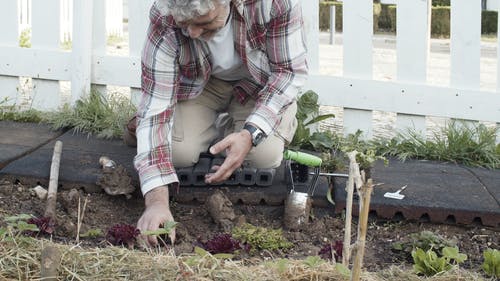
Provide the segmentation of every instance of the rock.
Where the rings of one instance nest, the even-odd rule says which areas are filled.
[[[232,229],[233,225],[233,221],[236,217],[234,212],[232,203],[222,191],[218,190],[208,197],[205,203],[212,218],[219,226],[223,228],[224,232],[228,232]]]
[[[37,197],[41,200],[45,200],[47,197],[48,191],[46,189],[39,185],[37,185],[37,186],[33,188],[33,190]]]
[[[112,167],[108,167],[104,165],[101,176],[100,175],[96,184],[104,190],[107,194],[115,196],[116,195],[124,195],[128,198],[132,198],[130,194],[134,192],[136,188],[131,184],[132,180],[127,171],[123,166],[119,165]]]

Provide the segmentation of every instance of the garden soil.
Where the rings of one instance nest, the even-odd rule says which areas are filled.
[[[460,251],[469,255],[464,268],[478,269],[482,261],[482,253],[487,247],[499,249],[499,234],[498,229],[487,228],[481,225],[471,226],[447,225],[405,221],[395,222],[382,221],[371,218],[369,222],[364,264],[368,270],[373,271],[395,264],[411,264],[411,256],[393,250],[393,243],[408,241],[410,235],[425,230],[431,231],[448,239],[456,241]],[[176,230],[177,237],[174,247],[176,254],[192,253],[195,246],[208,240],[216,234],[228,231],[228,226],[238,225],[246,222],[256,226],[278,229],[283,227],[283,206],[249,205],[230,204],[219,198],[220,204],[196,204],[190,205],[171,202],[171,209],[175,218],[179,223]],[[125,195],[113,196],[103,193],[86,194],[83,190],[64,190],[59,192],[57,200],[58,223],[52,238],[55,241],[68,244],[75,243],[79,200],[81,208],[87,200],[81,233],[91,230],[100,229],[105,234],[98,238],[81,238],[80,244],[84,247],[110,247],[104,236],[110,227],[118,223],[135,224],[141,215],[144,207],[142,198],[135,196],[129,199]],[[284,236],[294,245],[292,249],[280,252],[261,251],[255,254],[261,259],[276,258],[304,258],[308,256],[317,255],[323,246],[338,240],[343,240],[344,222],[341,215],[334,215],[332,210],[313,208],[311,212],[311,220],[303,229],[294,231],[283,231]],[[0,179],[0,218],[22,214],[29,214],[39,217],[43,215],[45,207],[45,201],[38,198],[33,191],[33,186],[25,186],[20,183],[14,183]],[[217,208],[226,212],[221,221],[215,222],[213,218],[217,218]],[[353,226],[353,242],[357,227]],[[0,226],[5,226],[5,221],[0,219]],[[234,214],[227,209],[233,208]]]

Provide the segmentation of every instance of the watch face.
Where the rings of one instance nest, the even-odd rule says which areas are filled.
[[[258,132],[253,139],[253,146],[257,146],[264,138],[264,134],[262,132]]]

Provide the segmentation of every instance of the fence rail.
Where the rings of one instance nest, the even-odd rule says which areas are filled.
[[[500,91],[498,86],[495,92],[480,90],[480,31],[481,1],[459,0],[452,1],[451,13],[450,84],[437,86],[427,83],[430,36],[430,10],[431,0],[409,1],[397,1],[397,77],[392,81],[378,81],[373,78],[373,0],[343,0],[343,60],[341,75],[320,75],[319,30],[318,5],[304,4],[303,9],[309,54],[309,63],[312,73],[306,88],[318,92],[322,104],[343,107],[343,129],[346,134],[361,129],[370,137],[373,133],[373,111],[395,112],[397,128],[413,127],[425,133],[426,119],[430,116],[500,123]],[[140,54],[148,19],[147,13],[153,0],[128,0],[128,53],[120,56],[109,54],[106,50],[106,37],[112,34],[123,37],[123,0],[48,0],[40,1],[18,0],[2,0],[0,13],[0,98],[19,104],[22,86],[19,77],[32,79],[33,85],[30,93],[33,107],[43,110],[57,109],[62,103],[61,83],[71,82],[71,103],[89,93],[91,83],[101,87],[113,85],[131,88],[132,99],[138,95],[140,83]],[[27,27],[32,27],[32,48],[20,48],[18,44],[20,31]],[[61,50],[61,42],[72,40],[72,50]],[[60,17],[53,17],[54,11],[60,11]],[[500,77],[500,69],[494,78],[498,81]]]

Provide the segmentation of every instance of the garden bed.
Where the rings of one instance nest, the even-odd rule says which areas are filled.
[[[473,272],[481,272],[482,254],[486,248],[499,249],[499,239],[498,230],[477,226],[442,225],[413,222],[390,222],[371,220],[369,224],[364,264],[365,270],[372,272],[381,272],[397,265],[403,264],[403,268],[411,268],[412,258],[405,252],[393,250],[395,242],[407,242],[411,234],[428,230],[447,239],[456,241],[461,253],[468,254],[468,259],[460,266]],[[90,230],[100,230],[103,234],[96,237],[80,237],[79,251],[87,249],[113,249],[104,236],[110,227],[118,223],[135,224],[143,210],[143,198],[134,198],[128,199],[124,196],[110,196],[104,193],[86,194],[82,191],[64,191],[59,192],[57,210],[58,224],[51,240],[59,244],[71,245],[75,244],[79,195],[81,206],[87,197],[86,208],[80,233],[84,233]],[[300,231],[283,231],[283,236],[294,246],[290,249],[273,251],[257,251],[235,256],[236,263],[256,265],[256,261],[267,261],[285,258],[293,260],[303,260],[310,256],[317,256],[324,245],[343,239],[344,222],[341,215],[334,215],[331,209],[313,208],[310,225]],[[195,247],[224,231],[213,220],[205,205],[189,205],[172,202],[171,207],[174,217],[179,223],[177,227],[177,239],[172,251],[168,249],[170,258],[193,254]],[[39,217],[43,215],[45,203],[34,194],[31,186],[24,186],[20,183],[11,183],[0,179],[0,217],[5,218],[13,215],[30,214]],[[256,226],[272,229],[282,228],[283,220],[283,206],[249,205],[233,205],[236,216],[235,225],[246,223]],[[16,276],[4,276],[6,268],[0,268],[0,278],[16,278]],[[8,243],[0,241],[0,249],[6,252]],[[138,249],[133,252],[140,256],[147,254],[145,251]],[[39,239],[50,238],[40,234]],[[6,222],[2,220],[0,226],[5,226]],[[0,267],[8,264],[3,261]],[[19,266],[30,267],[21,263]],[[325,280],[318,275],[318,280]],[[20,270],[26,272],[25,268]]]

